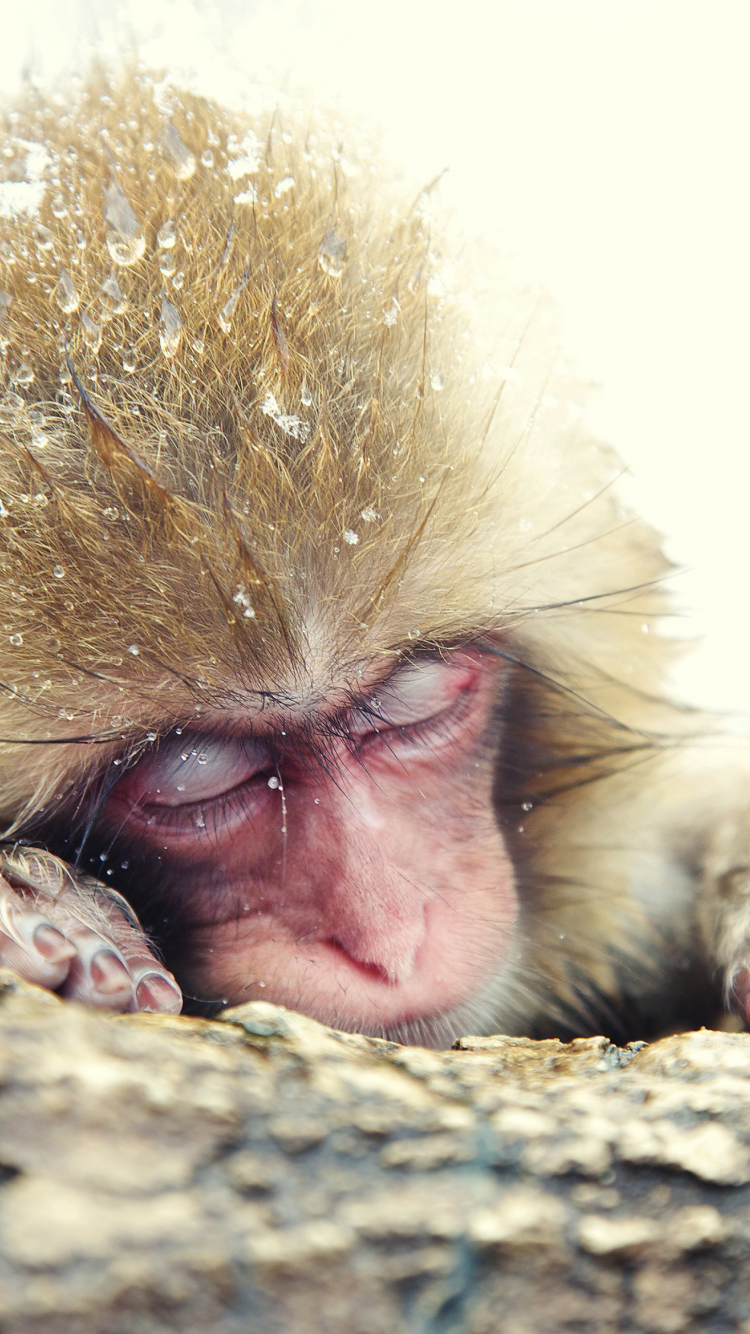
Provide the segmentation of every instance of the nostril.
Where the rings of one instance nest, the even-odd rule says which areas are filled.
[[[392,980],[383,966],[373,962],[357,959],[349,952],[344,944],[337,937],[330,937],[326,943],[338,954],[344,956],[349,964],[365,975],[384,984],[389,984]]]

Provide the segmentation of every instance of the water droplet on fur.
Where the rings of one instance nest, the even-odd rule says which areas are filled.
[[[159,267],[160,271],[165,277],[169,277],[174,273],[176,266],[175,256],[170,252],[163,252],[159,259]]]
[[[158,247],[162,249],[170,249],[175,245],[176,239],[176,232],[174,222],[168,219],[158,230],[156,239]]]
[[[164,355],[171,358],[177,353],[181,336],[181,325],[179,313],[174,305],[162,297],[159,333],[160,345]]]
[[[162,143],[175,168],[177,178],[184,181],[190,179],[196,170],[196,159],[194,155],[184,142],[176,129],[170,122],[164,126],[162,133]]]
[[[421,630],[415,627],[408,631],[407,638],[410,640],[415,640],[421,636]]]
[[[131,374],[135,371],[137,363],[136,353],[131,349],[124,349],[122,356],[122,364],[123,368],[127,373]]]
[[[65,577],[65,570],[63,566],[57,563],[53,568],[53,576],[57,579],[61,579]]]
[[[440,373],[436,373],[430,376],[430,383],[433,391],[438,392],[442,391],[445,385],[444,376]]]
[[[93,356],[99,351],[102,340],[102,329],[100,324],[96,323],[85,313],[81,317],[81,325],[84,341]]]
[[[205,829],[206,825],[205,818],[200,815],[196,817],[195,822],[196,827],[200,829]]]
[[[23,643],[23,637],[20,633],[15,633],[9,636],[9,641],[11,645],[20,647]]]
[[[218,316],[218,322],[221,328],[224,333],[230,333],[233,314],[242,289],[240,286],[227,300]]]
[[[201,153],[200,161],[203,166],[207,168],[212,168],[214,161],[214,157],[213,153],[210,149],[206,149]]]
[[[111,231],[107,236],[107,248],[111,257],[116,264],[122,267],[128,267],[137,262],[143,255],[145,251],[145,241],[144,237],[125,238]]]
[[[312,404],[312,395],[304,382],[300,392],[300,400],[303,406],[307,407]]]
[[[64,199],[59,193],[53,197],[50,205],[53,215],[58,218],[66,216],[67,212],[67,207]]]
[[[55,239],[52,231],[41,223],[37,223],[34,227],[33,231],[34,241],[39,250],[49,250],[53,248]]]
[[[122,313],[126,309],[127,303],[114,275],[102,283],[100,291],[100,300],[103,312],[102,318],[108,319],[114,315]]]
[[[27,362],[22,362],[18,367],[12,378],[15,384],[22,387],[30,385],[34,379],[34,372],[31,366]]]
[[[329,228],[319,251],[318,258],[320,267],[328,276],[336,278],[340,277],[342,273],[346,251],[346,241],[335,234],[333,230]]]
[[[135,644],[131,644],[128,648],[127,652],[133,656],[139,656],[140,652],[139,647]]]
[[[67,271],[62,269],[57,286],[53,290],[53,294],[60,309],[66,314],[73,313],[79,305],[80,297]]]
[[[136,216],[124,190],[114,181],[105,194],[105,217],[112,230],[107,233],[106,242],[110,256],[118,266],[126,267],[131,265],[141,258],[145,250],[145,238],[138,235],[138,225]]]

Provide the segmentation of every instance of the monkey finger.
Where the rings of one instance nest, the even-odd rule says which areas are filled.
[[[123,953],[134,982],[135,991],[133,1009],[142,1012],[160,1012],[174,1014],[179,1014],[182,1008],[182,994],[172,974],[165,969],[149,952],[141,947],[133,951],[124,948]]]
[[[746,1026],[750,1028],[750,966],[744,966],[735,974],[732,985],[732,993],[736,1007],[744,1019]]]
[[[160,1012],[178,1014],[182,1008],[182,993],[174,977],[149,950],[144,938],[128,925],[121,922],[114,928],[113,939],[133,981],[134,995],[129,1010],[143,1012]]]
[[[131,1009],[135,991],[134,982],[120,951],[104,936],[80,923],[72,923],[66,930],[66,937],[75,947],[75,955],[70,963],[67,978],[60,989],[63,996],[93,1007],[124,1011]]]
[[[26,900],[19,896],[4,879],[0,878],[0,964],[11,968],[27,981],[55,990],[64,982],[76,953],[75,947],[56,926],[51,923],[35,902]]]

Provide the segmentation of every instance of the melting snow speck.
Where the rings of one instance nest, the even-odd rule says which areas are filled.
[[[391,307],[385,312],[384,319],[386,326],[391,327],[396,324],[401,307],[395,295],[394,294],[392,301]]]
[[[310,435],[310,425],[293,414],[282,413],[274,395],[268,390],[261,406],[261,411],[275,422],[285,434],[304,443]]]
[[[0,217],[12,218],[24,213],[29,216],[39,213],[46,189],[44,182],[17,182],[5,181],[0,184]]]
[[[261,145],[253,131],[249,131],[239,144],[234,137],[227,142],[227,152],[231,155],[236,153],[238,156],[231,156],[226,166],[226,171],[232,180],[238,180],[243,177],[255,174],[259,169],[262,152]]]
[[[359,543],[359,536],[353,529],[346,529],[343,535],[346,542],[351,545],[355,545]]]
[[[235,604],[242,608],[242,614],[243,618],[254,619],[256,614],[252,606],[248,592],[244,587],[239,586],[232,599]]]

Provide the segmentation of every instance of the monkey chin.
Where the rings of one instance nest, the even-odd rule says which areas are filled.
[[[219,999],[221,1004],[236,1005],[259,998],[302,1013],[335,1029],[439,1048],[469,1030],[491,1025],[497,1008],[497,977],[509,978],[511,957],[517,952],[516,893],[509,865],[506,874],[480,897],[472,892],[473,907],[450,902],[461,894],[433,896],[416,919],[404,924],[410,940],[397,951],[382,941],[367,940],[366,928],[355,946],[316,932],[297,938],[277,920],[260,916],[206,928],[205,946],[197,933],[192,960],[180,979],[187,995]]]

